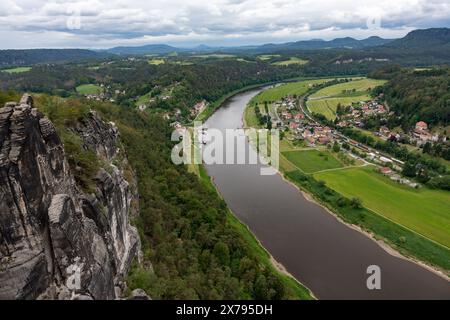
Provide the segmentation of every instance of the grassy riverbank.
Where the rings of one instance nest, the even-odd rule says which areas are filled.
[[[226,218],[227,224],[242,236],[245,242],[249,247],[251,252],[256,256],[259,262],[280,280],[288,292],[288,295],[294,299],[306,300],[310,300],[314,299],[310,291],[295,279],[275,264],[273,259],[245,224],[243,224],[232,212],[228,208]],[[245,87],[234,91],[222,97],[218,100],[210,104],[196,119],[196,121],[205,121],[227,100],[236,94],[263,86],[265,84],[258,84]],[[207,189],[216,193],[220,197],[221,197],[202,164],[200,165],[191,164],[189,167],[189,171],[196,174],[200,180]]]
[[[211,103],[209,103],[207,107],[196,117],[195,121],[201,121],[203,122],[207,120],[222,104],[230,98],[237,94],[264,86],[266,84],[257,84],[253,85],[250,85],[233,91],[223,96],[219,99]],[[269,84],[266,85],[270,85],[270,82]]]
[[[262,264],[278,277],[293,297],[303,300],[312,300],[313,298],[310,291],[295,279],[284,271],[279,269],[278,267],[274,265],[274,261],[270,254],[265,249],[245,224],[243,224],[228,208],[228,213],[226,217],[227,223],[233,228],[242,236],[252,252],[256,255],[261,264]],[[220,195],[212,182],[205,169],[202,165],[199,165],[199,178],[208,190],[213,190]]]
[[[441,190],[432,190],[426,187],[416,189],[394,182],[377,172],[375,168],[371,167],[361,167],[359,168],[351,168],[343,170],[322,172],[314,174],[314,178],[321,180],[326,182],[327,186],[349,198],[358,197],[362,200],[363,205],[369,209],[430,239],[448,247],[450,246],[450,235],[448,231],[450,224],[450,218],[448,212],[450,212],[450,195],[447,191]]]
[[[404,255],[424,262],[444,271],[448,275],[450,268],[450,252],[446,246],[448,235],[448,193],[431,190],[407,190],[377,173],[373,172],[374,168],[364,167],[357,163],[350,165],[335,154],[328,151],[302,148],[299,150],[285,141],[281,141],[283,148],[280,154],[280,170],[288,180],[310,194],[318,202],[339,216],[343,221],[357,226],[387,243],[396,250]],[[247,126],[259,127],[255,123],[252,103],[248,104],[244,114],[244,121]],[[363,80],[366,86],[374,84]],[[323,152],[329,153],[333,157],[325,156]],[[370,171],[369,176],[362,174]],[[355,172],[360,175],[351,175]]]
[[[374,235],[375,238],[383,240],[405,256],[412,257],[430,264],[444,270],[449,276],[450,264],[450,260],[448,259],[450,252],[442,246],[433,242],[422,236],[399,225],[390,221],[383,217],[364,207],[355,206],[349,198],[343,196],[312,176],[303,173],[298,170],[286,172],[285,176],[301,189],[312,195],[314,199],[335,213],[346,222],[360,227],[364,230]]]

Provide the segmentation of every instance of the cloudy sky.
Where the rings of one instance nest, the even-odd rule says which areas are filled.
[[[228,45],[257,44],[322,38],[327,39],[346,36],[361,38],[377,35],[389,38],[401,37],[413,29],[421,28],[450,26],[450,0],[165,0],[71,0],[67,1],[55,0],[0,0],[0,49],[13,48],[66,48],[70,47],[89,48],[103,48],[121,45],[138,45],[154,43],[164,43],[182,46],[192,46],[200,44],[217,45]]]

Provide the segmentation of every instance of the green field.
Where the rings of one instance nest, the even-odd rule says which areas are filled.
[[[330,98],[326,99],[310,100],[307,103],[308,109],[312,112],[322,114],[328,119],[333,121],[336,117],[336,110],[339,103],[344,106],[345,105],[350,105],[355,102],[364,101],[370,100],[370,96],[366,94],[358,96],[352,97]]]
[[[86,95],[87,94],[97,94],[101,93],[102,89],[100,86],[93,84],[85,84],[77,87],[76,86],[76,90],[78,93]]]
[[[450,246],[450,194],[448,191],[432,190],[425,188],[417,190],[404,186],[398,184],[375,172],[373,167],[367,167],[363,168],[356,168],[334,171],[324,172],[313,174],[316,179],[325,181],[328,186],[338,192],[347,197],[357,197],[361,199],[365,207],[428,238],[440,243],[448,247]]]
[[[33,68],[29,67],[15,67],[17,68],[13,68],[1,70],[1,72],[10,73],[10,74],[19,73],[27,72],[31,70]]]
[[[136,103],[136,107],[137,106],[145,104],[148,105],[149,103],[149,101],[151,97],[151,92],[148,93],[144,95],[139,97]]]
[[[243,58],[237,58],[236,61],[240,62],[251,63],[255,63],[255,61],[250,61]]]
[[[350,105],[357,102],[370,100],[370,90],[382,84],[386,81],[364,78],[348,82],[326,87],[309,96],[310,100],[307,103],[308,109],[312,112],[324,115],[328,119],[333,121],[336,117],[336,113],[337,105],[340,104],[344,106]]]
[[[163,59],[152,59],[147,62],[151,65],[160,65],[165,63],[165,60]]]
[[[272,102],[278,101],[287,96],[296,94],[297,95],[303,95],[309,90],[312,85],[316,84],[320,84],[332,80],[330,79],[317,79],[315,80],[306,80],[302,81],[283,84],[275,87],[270,88],[262,92],[252,99],[252,102],[255,103],[255,102],[262,103],[265,101]]]
[[[373,79],[363,78],[363,79],[351,81],[323,88],[310,96],[312,98],[333,97],[338,95],[341,96],[346,96],[347,93],[351,95],[353,90],[354,90],[363,94],[368,94],[369,89],[372,89],[385,83],[387,81],[381,80],[377,80]]]
[[[299,65],[303,65],[308,63],[308,60],[301,59],[296,57],[291,57],[290,59],[282,61],[274,62],[273,65],[286,66],[297,64]]]
[[[193,62],[180,60],[181,61],[173,61],[170,63],[183,66],[187,66],[195,64]]]
[[[281,153],[289,161],[304,172],[307,173],[312,173],[324,170],[330,169],[341,168],[342,164],[328,151],[321,151],[314,149],[309,150],[295,151],[286,151]]]
[[[269,60],[273,58],[277,58],[282,56],[276,54],[274,55],[261,55],[257,57],[259,59],[263,61],[265,61]]]

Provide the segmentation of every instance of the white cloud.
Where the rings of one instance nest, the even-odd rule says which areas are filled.
[[[201,0],[154,0],[150,1],[138,0],[133,1],[121,0],[49,0],[1,0],[0,5],[0,47],[109,47],[119,44],[165,43],[180,44],[197,44],[203,42],[213,44],[234,44],[290,41],[313,38],[323,38],[328,39],[341,36],[366,37],[374,34],[386,37],[398,37],[415,28],[450,25],[450,4],[448,0],[296,0]],[[80,14],[81,30],[67,30],[67,21],[74,14]],[[375,30],[367,30],[367,19],[379,19],[382,27]]]

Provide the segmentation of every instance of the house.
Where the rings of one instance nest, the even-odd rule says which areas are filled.
[[[327,125],[326,127],[324,127],[322,131],[323,133],[323,134],[327,135],[331,134],[331,127],[330,129]]]
[[[324,145],[328,144],[331,140],[329,137],[325,136],[320,136],[318,140],[320,144]]]
[[[204,101],[202,101],[194,105],[191,111],[191,116],[195,116],[199,114],[204,110],[206,106],[206,102]]]
[[[377,107],[377,112],[380,113],[385,113],[386,111],[385,107],[382,105],[380,103]]]
[[[379,170],[380,173],[384,175],[388,175],[392,173],[392,169],[388,167],[381,167]]]
[[[393,161],[391,159],[381,156],[379,159],[382,163],[387,164],[393,163]]]
[[[388,136],[390,135],[390,131],[388,127],[384,126],[381,126],[379,130],[379,133],[383,136]]]
[[[294,118],[297,122],[298,121],[304,119],[304,115],[300,113],[299,113],[295,115]]]
[[[310,146],[314,146],[315,144],[315,140],[312,136],[308,136],[304,139],[309,143]]]
[[[428,128],[427,124],[423,121],[418,121],[420,122],[417,122],[415,127],[416,131],[426,131]]]
[[[292,115],[289,113],[285,111],[283,112],[282,113],[282,117],[288,120],[292,118]]]
[[[299,126],[299,124],[295,122],[291,122],[289,126],[290,126],[290,129],[294,130],[298,128]]]
[[[339,127],[347,127],[349,125],[347,121],[341,121],[336,125]]]

